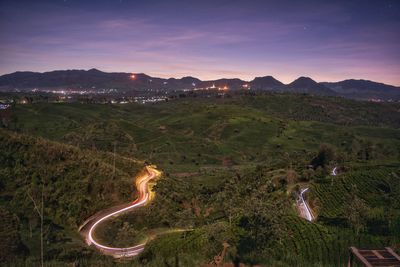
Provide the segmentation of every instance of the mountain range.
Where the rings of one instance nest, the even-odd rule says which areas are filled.
[[[340,96],[359,99],[365,99],[400,100],[400,87],[385,84],[367,80],[356,80],[352,79],[336,82],[317,82],[308,77],[301,77],[289,84],[284,84],[271,76],[257,77],[250,81],[245,81],[237,78],[203,81],[194,77],[172,78],[167,79],[154,77],[141,73],[134,74],[130,73],[116,72],[110,73],[100,71],[96,69],[88,70],[60,70],[42,73],[36,72],[16,72],[0,76],[0,91],[28,91],[34,89],[60,90],[85,89],[97,90],[108,89],[116,89],[119,91],[136,91],[152,89],[155,90],[175,90],[209,88],[217,88],[233,90],[258,90],[300,93],[329,96]]]

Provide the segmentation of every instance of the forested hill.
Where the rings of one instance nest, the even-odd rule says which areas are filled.
[[[36,266],[40,261],[40,220],[34,206],[44,195],[45,262],[51,265],[79,264],[83,266],[127,266],[104,257],[86,245],[77,232],[78,225],[97,211],[135,198],[132,178],[144,166],[138,159],[154,164],[164,173],[153,188],[155,196],[149,205],[100,225],[95,237],[111,246],[134,246],[139,239],[166,229],[191,229],[191,231],[159,235],[148,244],[143,254],[129,262],[129,266],[198,266],[211,261],[221,250],[222,243],[227,241],[230,245],[225,261],[272,266],[342,266],[347,260],[349,246],[370,247],[396,246],[400,241],[400,182],[400,116],[398,103],[371,103],[351,100],[291,94],[263,94],[204,99],[185,97],[161,103],[144,105],[134,104],[117,105],[107,104],[54,103],[18,104],[10,108],[9,119],[0,132],[0,169],[1,181],[0,202],[2,218],[0,232],[5,249],[1,249],[1,258],[12,264],[17,256],[21,265]],[[299,191],[309,187],[306,196],[317,219],[311,223],[299,217],[296,207]],[[336,165],[338,176],[330,175]],[[116,168],[114,172],[114,153]]]
[[[2,249],[0,251],[0,260],[9,257],[20,257],[19,253],[35,254],[39,247],[38,240],[40,219],[35,208],[35,204],[40,206],[42,194],[44,198],[45,240],[47,240],[46,251],[55,251],[47,254],[49,258],[62,255],[66,257],[75,257],[74,254],[81,253],[83,243],[77,234],[73,234],[81,223],[94,213],[111,205],[126,202],[134,197],[134,175],[140,171],[143,165],[137,162],[118,157],[115,174],[112,165],[113,159],[111,154],[79,149],[79,148],[39,138],[35,138],[13,132],[0,129],[0,171],[1,175],[0,186],[0,200],[2,217],[1,228]],[[17,217],[19,223],[15,223]]]
[[[390,85],[367,80],[347,80],[336,82],[317,82],[308,77],[301,77],[288,84],[284,84],[271,76],[257,77],[252,80],[247,81],[236,78],[224,78],[213,80],[201,80],[197,78],[189,76],[180,78],[165,78],[153,77],[143,73],[105,72],[95,69],[89,70],[60,70],[40,73],[38,72],[20,71],[0,76],[0,91],[25,91],[46,89],[47,90],[72,90],[89,89],[94,92],[112,89],[121,92],[156,90],[164,91],[220,88],[226,90],[231,90],[235,91],[242,90],[254,90],[284,92],[304,93],[316,95],[333,96],[340,96],[358,99],[369,99],[400,100],[400,88],[395,86]]]

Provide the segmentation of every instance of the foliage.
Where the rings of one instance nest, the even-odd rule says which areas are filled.
[[[86,248],[77,230],[80,223],[97,211],[135,198],[132,177],[140,171],[144,162],[156,164],[165,173],[154,187],[155,198],[148,206],[103,224],[98,234],[106,243],[120,245],[132,245],[150,235],[172,230],[149,241],[143,254],[133,260],[127,266],[194,266],[206,263],[221,251],[223,242],[230,243],[226,260],[237,263],[258,264],[277,266],[341,266],[347,261],[347,246],[378,247],[392,245],[400,241],[400,184],[399,179],[400,139],[398,103],[366,103],[334,98],[326,98],[284,94],[265,94],[216,99],[179,99],[155,105],[50,104],[46,103],[13,106],[13,120],[8,129],[0,131],[0,209],[5,232],[0,232],[8,249],[5,259],[10,262],[18,256],[22,265],[36,265],[39,254],[39,228],[40,222],[28,193],[35,199],[40,199],[42,185],[44,190],[45,246],[46,262],[50,265],[80,264],[84,266],[102,266],[123,265]],[[318,216],[316,222],[310,223],[298,217],[295,210],[293,197],[299,189],[309,186],[310,204]],[[333,166],[340,166],[338,176],[329,176]],[[176,228],[190,231],[175,232]]]

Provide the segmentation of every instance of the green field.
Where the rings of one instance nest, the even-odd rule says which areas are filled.
[[[35,199],[40,198],[40,188],[44,185],[46,239],[45,256],[48,263],[56,266],[76,262],[86,266],[195,266],[209,262],[222,249],[222,242],[227,241],[231,246],[228,251],[227,261],[277,266],[345,266],[348,246],[375,247],[392,246],[398,250],[400,239],[400,108],[399,103],[370,103],[340,99],[284,94],[259,95],[217,99],[185,98],[157,104],[141,105],[133,104],[121,105],[42,103],[13,106],[11,119],[0,132],[1,151],[0,156],[0,200],[4,229],[13,228],[0,234],[8,242],[0,261],[38,264],[39,257],[39,220],[28,193]],[[150,205],[135,212],[106,223],[99,232],[101,239],[110,244],[130,246],[156,229],[190,228],[194,231],[161,235],[149,243],[144,253],[129,262],[115,262],[86,247],[77,232],[78,225],[96,211],[135,198],[132,179],[146,163],[156,164],[164,174],[155,187],[156,197]],[[318,219],[313,224],[298,217],[294,204],[299,187],[311,187],[308,197]],[[115,238],[124,234],[120,232],[121,226],[130,231],[132,238]],[[349,219],[348,213],[360,206],[363,211]],[[329,172],[337,165],[341,173],[333,178]]]

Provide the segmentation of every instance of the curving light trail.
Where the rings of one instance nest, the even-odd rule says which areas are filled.
[[[331,173],[334,177],[335,176],[337,175],[337,170],[336,172],[337,168],[338,167],[334,167]]]
[[[104,254],[113,256],[117,258],[124,257],[128,257],[136,255],[140,253],[144,249],[145,243],[140,244],[132,247],[111,247],[103,245],[96,241],[93,235],[95,228],[102,222],[106,220],[111,217],[116,216],[125,212],[136,208],[145,205],[149,201],[150,197],[150,192],[147,184],[161,174],[159,171],[152,167],[146,167],[146,173],[142,175],[137,177],[136,182],[136,186],[139,193],[139,197],[133,202],[129,205],[123,208],[108,213],[102,216],[96,220],[91,225],[86,235],[86,240],[89,245],[92,244]],[[80,227],[83,228],[84,226]]]
[[[303,217],[309,221],[313,221],[314,219],[311,209],[308,204],[305,200],[304,197],[304,193],[310,188],[306,188],[302,190],[301,191],[298,200],[298,204],[300,201],[299,207],[302,217]]]
[[[308,191],[310,189],[308,188],[304,188],[306,189],[302,189],[299,196],[297,200],[297,205],[300,212],[300,216],[304,218],[309,221],[313,221],[315,218],[310,207],[309,206],[307,202],[304,198],[304,193]],[[336,176],[337,174],[337,167],[334,167],[331,172],[331,175]]]

